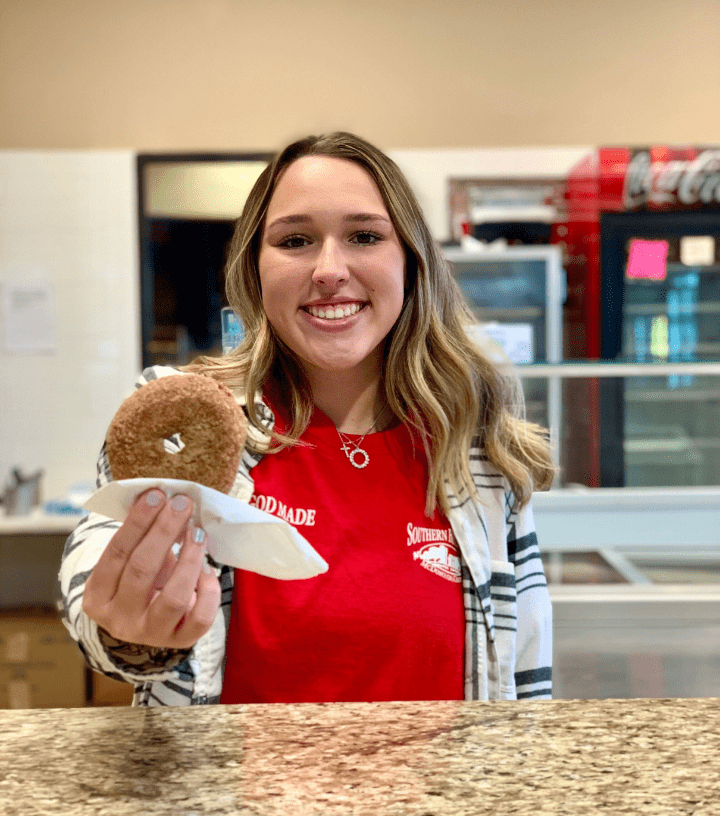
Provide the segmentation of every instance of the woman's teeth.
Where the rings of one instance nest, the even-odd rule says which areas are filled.
[[[308,312],[315,317],[326,319],[337,319],[350,316],[357,313],[361,308],[360,304],[354,302],[353,304],[334,307],[330,306],[324,307],[320,307],[310,306],[306,307]]]

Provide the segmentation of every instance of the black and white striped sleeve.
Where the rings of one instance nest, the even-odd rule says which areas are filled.
[[[535,530],[532,508],[529,504],[519,510],[514,509],[512,496],[508,494],[506,498],[507,543],[509,560],[514,564],[517,596],[517,630],[515,682],[518,699],[528,698],[539,699],[552,697],[552,606],[542,563]]]
[[[94,669],[115,678],[135,683],[144,681],[169,679],[188,670],[188,650],[165,650],[120,643],[110,638],[81,610],[85,584],[102,553],[121,523],[93,512],[81,521],[66,541],[60,568],[59,577],[64,614],[63,623],[77,642],[89,665]],[[104,444],[98,461],[96,486],[100,488],[111,481],[112,477]],[[146,369],[136,383],[137,388],[158,376],[163,376],[164,370]]]

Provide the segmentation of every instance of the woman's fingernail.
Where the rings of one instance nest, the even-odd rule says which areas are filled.
[[[189,499],[185,495],[179,494],[173,497],[170,503],[173,510],[177,512],[183,511],[187,509],[189,505]]]
[[[147,504],[152,507],[156,507],[160,505],[164,499],[164,495],[161,491],[157,490],[152,490],[146,495],[145,500]]]
[[[204,530],[196,526],[193,531],[192,537],[194,542],[199,543],[204,542],[206,536]]]

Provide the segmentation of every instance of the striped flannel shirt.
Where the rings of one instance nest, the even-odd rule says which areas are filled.
[[[517,509],[504,477],[490,466],[475,440],[470,452],[471,472],[479,495],[451,496],[448,518],[460,550],[465,619],[464,697],[469,700],[539,698],[551,697],[552,613],[549,594],[538,548],[530,505]],[[190,650],[171,650],[126,643],[113,639],[81,610],[84,585],[100,555],[120,523],[93,513],[82,520],[66,542],[60,571],[65,623],[92,669],[135,685],[134,705],[184,705],[219,703],[232,596],[234,569],[211,561],[221,585],[221,604],[211,629]],[[253,493],[252,469],[262,455],[244,451],[230,495],[248,501]],[[157,366],[143,371],[136,388],[157,377],[180,374],[175,368]],[[98,488],[108,483],[112,478],[104,446],[98,464]],[[269,408],[258,397],[256,407],[266,429],[275,421]],[[257,450],[267,444],[268,437],[250,428]]]

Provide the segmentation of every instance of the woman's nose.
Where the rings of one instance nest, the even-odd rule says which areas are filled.
[[[327,240],[323,244],[318,255],[312,278],[314,283],[327,286],[334,286],[348,279],[349,273],[346,260],[341,249],[334,240]]]

